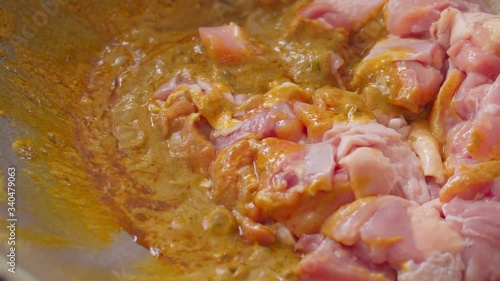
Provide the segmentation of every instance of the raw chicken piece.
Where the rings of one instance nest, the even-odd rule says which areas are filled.
[[[324,141],[332,143],[337,147],[335,160],[348,172],[352,169],[355,182],[354,186],[358,195],[374,194],[369,191],[376,187],[377,194],[389,194],[385,191],[390,191],[391,193],[419,203],[425,203],[431,199],[427,184],[420,168],[419,160],[415,154],[407,144],[403,142],[398,132],[375,122],[365,124],[354,122],[349,123],[338,123],[330,130],[325,133],[323,137]],[[384,168],[365,170],[365,176],[367,180],[364,184],[360,184],[360,178],[359,169],[363,169],[365,164],[359,161],[353,161],[353,158],[359,158],[361,155],[350,156],[350,154],[362,147],[368,147],[380,151],[382,155],[373,152],[373,150],[368,150],[370,158],[367,162],[375,162],[379,161],[384,164]],[[386,184],[381,185],[382,181]],[[375,185],[376,182],[380,183]]]
[[[298,272],[302,280],[343,281],[386,281],[395,280],[396,272],[387,265],[382,266],[367,262],[354,256],[347,247],[344,247],[340,244],[319,234],[305,235],[298,241],[295,247],[297,250],[306,254],[302,259],[298,266]]]
[[[396,173],[395,169],[392,168],[390,159],[377,149],[369,147],[360,147],[345,157],[340,160],[339,164],[349,172],[350,183],[356,197],[356,198],[360,198],[372,195],[385,194],[390,194],[397,182],[398,176]]]
[[[474,159],[477,159],[482,161],[487,160],[500,159],[500,136],[496,130],[500,125],[500,77],[498,77],[488,90],[478,107],[478,112],[474,121],[474,126],[471,137],[471,143],[468,147],[468,149]]]
[[[440,184],[444,184],[444,168],[440,153],[440,147],[438,143],[432,134],[427,128],[427,124],[413,124],[413,128],[409,136],[410,144],[411,142],[412,147],[417,154],[421,162],[422,169],[425,176],[430,176],[434,177],[435,181]]]
[[[199,28],[200,37],[203,44],[207,49],[212,58],[221,63],[238,62],[255,53],[261,53],[260,49],[251,44],[248,40],[241,27],[234,23],[230,23],[230,24],[217,27],[203,27]]]
[[[217,135],[217,131],[214,132],[213,141],[215,144],[219,152],[237,141],[244,139],[251,138],[260,140],[266,137],[276,137],[287,140],[294,141],[298,141],[304,138],[304,127],[298,118],[287,103],[285,101],[284,103],[273,105],[269,108],[262,107],[236,120],[242,119],[238,127],[232,132],[226,135]]]
[[[347,18],[331,5],[327,3],[323,2],[313,2],[304,8],[300,13],[304,17],[315,20],[319,20],[329,27],[342,28],[347,31],[350,31],[350,23],[348,18]]]
[[[305,129],[299,118],[292,109],[291,104],[297,101],[305,101],[310,98],[308,93],[292,83],[285,83],[271,89],[265,95],[258,97],[239,97],[233,115],[233,120],[240,123],[231,130],[221,130],[216,127],[212,135],[212,140],[219,151],[242,139],[255,139],[259,140],[268,137],[275,137],[286,140],[297,142],[306,138],[304,130]]]
[[[463,72],[456,69],[449,69],[447,75],[447,76],[440,89],[432,108],[429,120],[431,130],[434,136],[440,144],[445,143],[447,131],[462,120],[455,111],[451,109],[452,105],[452,100],[455,94],[461,86],[465,78],[465,74]]]
[[[305,126],[307,130],[308,142],[317,142],[321,141],[325,132],[332,128],[334,122],[346,121],[350,122],[353,121],[374,120],[373,114],[359,95],[352,92],[336,88],[325,87],[316,91],[312,97],[313,103],[297,102],[294,103],[294,111]]]
[[[385,14],[387,29],[392,34],[403,37],[422,37],[424,38],[429,36],[429,29],[432,23],[436,22],[439,18],[441,11],[450,6],[451,2],[450,0],[389,0],[388,5],[387,3]]]
[[[383,6],[387,0],[377,0],[371,1],[353,0],[349,1],[335,0],[317,0],[312,3],[307,5],[300,13],[303,16],[312,19],[317,19],[321,20],[328,25],[337,28],[344,28],[347,32],[359,30],[361,27],[372,19],[376,18]]]
[[[434,272],[433,276],[426,276],[428,280],[448,280],[452,281],[460,280],[462,273],[462,262],[460,254],[464,248],[464,242],[454,224],[441,218],[438,206],[434,206],[433,202],[420,206],[413,202],[393,196],[363,198],[342,207],[326,220],[322,227],[321,233],[327,237],[344,245],[350,247],[350,253],[354,256],[374,264],[388,264],[399,272],[399,276],[412,280],[423,272]]]
[[[168,97],[175,89],[181,85],[186,84],[186,78],[185,78],[181,76],[175,76],[167,82],[159,87],[155,92],[153,97],[159,100],[165,101]],[[204,89],[207,90],[209,89]]]
[[[500,202],[496,200],[467,201],[457,197],[442,207],[447,221],[453,222],[459,227],[467,245],[462,252],[462,257],[465,264],[465,268],[464,281],[485,281],[500,280],[500,242],[500,221],[497,216],[500,212]]]
[[[263,141],[265,145],[257,156],[255,163],[261,182],[261,189],[255,193],[255,206],[261,209],[272,218],[284,224],[291,232],[297,236],[318,231],[325,218],[335,210],[342,205],[353,200],[352,192],[347,183],[333,174],[336,164],[334,160],[334,147],[327,143],[322,143],[302,145],[292,145],[296,148],[303,148],[289,153],[282,153],[283,142],[270,138]]]
[[[462,281],[462,273],[464,266],[463,262],[459,255],[460,254],[441,253],[435,252],[423,262],[419,264],[410,261],[405,264],[405,269],[399,272],[397,280],[400,281],[418,281],[425,280],[448,281]]]
[[[452,174],[462,165],[473,165],[479,162],[500,159],[500,136],[495,132],[495,128],[500,126],[500,81],[498,77],[500,73],[500,40],[499,36],[500,16],[481,13],[469,13],[450,8],[442,12],[440,19],[431,28],[433,39],[448,50],[450,67],[446,81],[439,94],[432,110],[431,121],[433,132],[444,145],[448,176]],[[448,201],[451,193],[445,192]]]
[[[407,109],[413,114],[418,114],[422,112],[425,106],[434,100],[439,90],[440,85],[443,79],[441,71],[445,54],[439,45],[427,40],[413,39],[388,38],[378,42],[355,70],[352,86],[362,93],[370,106],[375,110],[383,110],[378,103],[380,99],[385,99],[389,104]],[[381,98],[375,96],[369,89],[376,89]]]
[[[459,166],[454,173],[440,191],[440,200],[443,202],[449,202],[456,197],[468,200],[473,200],[485,198],[492,198],[499,197],[500,185],[500,161],[490,161],[468,166]]]
[[[447,161],[450,167],[455,167],[460,164],[462,160],[473,159],[476,161],[484,161],[500,159],[500,136],[495,130],[500,124],[500,77],[492,84],[488,84],[489,80],[485,79],[478,82],[469,82],[469,80],[476,79],[474,73],[468,75],[461,87],[452,99],[452,110],[462,119],[453,126],[448,131],[445,151],[448,157]],[[486,84],[474,87],[474,83],[479,83],[484,80]]]
[[[238,126],[240,122],[232,117],[235,110],[234,98],[227,86],[219,84],[211,84],[199,80],[195,83],[191,82],[182,82],[171,91],[172,85],[177,85],[178,78],[174,78],[163,86],[157,92],[156,99],[164,98],[165,101],[162,106],[167,109],[167,114],[173,114],[180,105],[185,108],[190,104],[192,108],[208,121],[211,127],[217,130],[224,131],[234,130]],[[219,105],[215,108],[212,106],[215,102]]]
[[[496,55],[500,55],[500,39],[499,35],[500,29],[500,16],[491,14],[477,12],[471,13],[464,13],[456,9],[450,8],[443,11],[438,21],[431,26],[431,34],[434,40],[446,49],[448,49],[452,46],[461,42],[468,41],[473,46]]]
[[[214,199],[218,203],[234,209],[254,222],[265,224],[274,220],[282,223],[294,234],[298,236],[307,233],[317,232],[325,218],[342,205],[355,199],[347,182],[336,179],[333,173],[336,165],[334,158],[334,147],[328,143],[308,144],[298,144],[274,138],[266,138],[261,141],[251,140],[245,140],[239,141],[220,152],[211,168],[211,176],[214,182]],[[253,237],[252,233],[244,233],[245,237],[253,241],[262,242],[257,237]]]
[[[452,7],[461,11],[474,12],[478,12],[487,9],[487,5],[481,0],[472,1],[460,0],[389,0],[385,10],[385,16],[387,28],[390,33],[402,37],[409,37],[428,38],[431,25],[437,21],[440,17],[441,12],[447,8]]]
[[[189,116],[181,117],[174,121],[168,123],[176,123],[176,127],[171,127],[166,137],[170,153],[174,157],[182,160],[190,165],[194,172],[200,173],[208,175],[210,165],[211,165],[215,158],[216,154],[215,148],[204,133],[202,127],[204,125],[199,123],[200,116],[196,113],[191,113]]]
[[[208,138],[208,132],[211,131],[211,126],[205,119],[201,118],[198,107],[199,106],[203,108],[199,103],[192,99],[197,95],[201,95],[205,96],[198,85],[191,85],[181,84],[168,94],[165,101],[160,102],[161,106],[154,118],[155,125],[159,128],[161,134],[167,141],[170,152],[172,156],[182,159],[191,166],[193,170],[204,174],[208,174],[209,167],[215,158],[215,148]],[[210,93],[217,96],[217,91],[214,91]]]
[[[500,56],[486,50],[476,47],[469,42],[460,41],[460,42],[453,45],[448,49],[447,53],[450,57],[450,63],[455,67],[465,72],[472,73],[477,73],[492,79],[496,78],[500,72]]]
[[[406,38],[405,39],[390,37],[378,42],[364,59],[365,60],[369,60],[383,55],[393,60],[401,60],[416,61],[427,65],[431,65],[437,69],[441,69],[442,67],[445,54],[440,46],[428,40]]]

